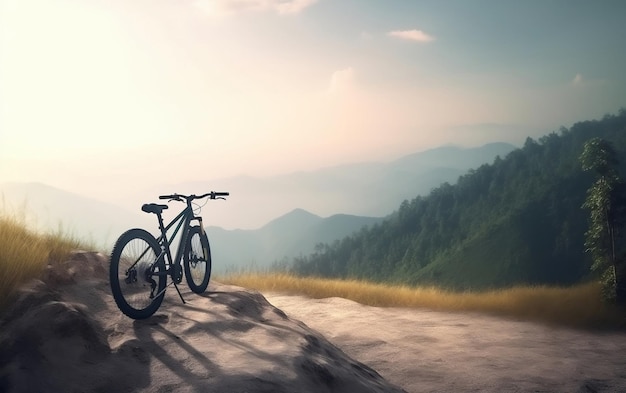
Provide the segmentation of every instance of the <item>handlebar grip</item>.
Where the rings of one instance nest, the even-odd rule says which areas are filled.
[[[213,195],[216,196],[229,196],[229,192],[213,192]]]
[[[159,196],[159,199],[179,199],[179,196],[175,194],[173,195],[163,195]]]

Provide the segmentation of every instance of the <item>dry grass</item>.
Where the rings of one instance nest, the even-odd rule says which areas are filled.
[[[14,215],[0,214],[0,309],[11,292],[21,284],[30,279],[40,277],[46,265],[51,261],[59,261],[67,257],[72,250],[83,248],[86,244],[60,232],[47,234],[40,234],[28,229],[22,220]]]
[[[221,278],[221,282],[269,292],[303,295],[313,298],[340,297],[350,299],[366,305],[374,306],[423,308],[442,311],[469,312],[481,312],[516,319],[534,321],[580,328],[623,328],[626,324],[626,312],[602,302],[599,284],[589,283],[566,288],[541,286],[533,287],[519,287],[483,292],[452,292],[432,287],[417,287],[397,286],[350,280],[341,280],[298,277],[286,274],[240,274]]]
[[[312,298],[341,297],[372,306],[425,308],[434,310],[464,312],[479,312],[526,320],[538,321],[575,327],[594,328],[623,328],[626,324],[626,311],[602,303],[599,284],[589,283],[567,288],[549,287],[518,287],[494,291],[456,293],[433,287],[413,287],[378,284],[361,281],[312,278],[303,278],[285,274],[269,274],[246,273],[217,278],[223,282],[259,290],[304,295]],[[72,250],[94,248],[60,231],[50,234],[41,234],[28,229],[22,218],[0,213],[0,309],[10,293],[21,284],[30,279],[40,277],[47,264],[67,257]]]

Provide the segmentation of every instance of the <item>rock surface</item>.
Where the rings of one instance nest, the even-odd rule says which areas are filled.
[[[111,295],[106,275],[107,259],[101,254],[76,252],[68,262],[49,267],[43,281],[33,281],[20,290],[0,321],[0,392],[340,392],[399,392],[403,390],[389,383],[371,368],[352,359],[317,332],[272,306],[260,293],[237,287],[212,283],[204,295],[182,292],[188,304],[182,304],[173,288],[168,288],[165,300],[155,315],[143,321],[130,320],[118,310]]]

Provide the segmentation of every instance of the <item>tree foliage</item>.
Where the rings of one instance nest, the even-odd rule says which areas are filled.
[[[595,137],[610,141],[616,148],[616,159],[623,157],[626,144],[626,111],[622,110],[618,115],[607,115],[602,120],[586,121],[535,140],[528,137],[523,147],[461,176],[455,184],[446,183],[432,190],[431,194],[404,201],[385,221],[330,244],[320,245],[313,254],[295,259],[290,270],[297,274],[398,282],[410,284],[434,284],[456,289],[490,288],[519,284],[571,284],[590,277],[591,256],[584,251],[587,216],[581,207],[593,175],[582,170],[579,159],[585,142]]]
[[[585,245],[592,256],[593,261],[592,270],[598,271],[601,275],[605,299],[615,301],[625,302],[623,271],[617,249],[621,247],[622,239],[620,228],[623,222],[624,206],[623,183],[618,174],[618,167],[619,161],[615,150],[610,142],[596,137],[585,143],[580,159],[583,170],[595,172],[599,176],[587,192],[587,197],[583,206],[590,211],[589,227],[586,233]]]

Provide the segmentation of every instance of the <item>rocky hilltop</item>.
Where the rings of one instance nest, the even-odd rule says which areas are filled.
[[[212,283],[204,295],[182,292],[188,304],[182,304],[172,287],[158,312],[148,320],[136,321],[128,318],[118,310],[110,293],[107,277],[107,257],[97,253],[75,252],[68,261],[48,268],[42,280],[30,282],[18,291],[0,322],[0,391],[7,392],[271,392],[397,392],[404,391],[390,384],[371,368],[352,359],[317,332],[272,306],[260,293],[237,287]]]

